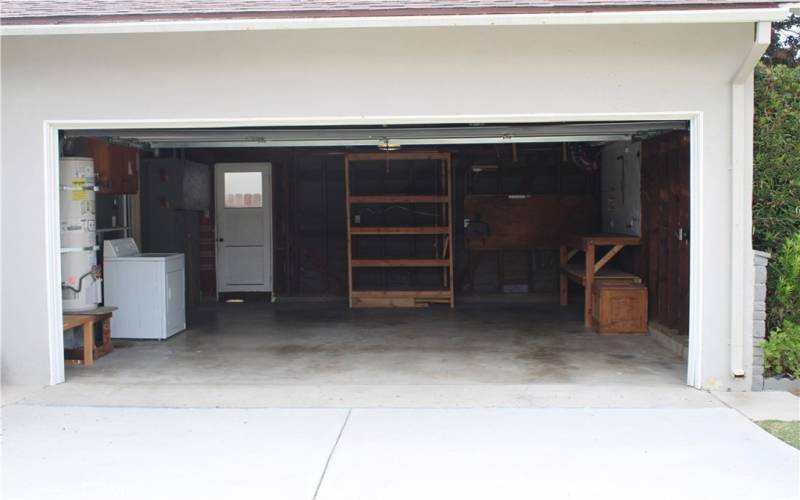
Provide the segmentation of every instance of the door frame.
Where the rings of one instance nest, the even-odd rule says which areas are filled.
[[[215,237],[215,266],[216,292],[217,298],[221,293],[240,292],[273,292],[273,266],[274,254],[272,229],[274,212],[272,184],[272,164],[268,162],[221,162],[214,164],[214,190],[215,198],[214,211],[215,225],[214,229]],[[219,209],[224,203],[224,186],[223,167],[237,167],[237,171],[245,172],[256,171],[256,167],[262,174],[262,210],[266,212],[264,219],[264,285],[257,290],[253,290],[251,285],[241,285],[242,289],[234,290],[222,290],[219,279],[222,260],[222,246],[219,237],[220,220],[221,214]]]
[[[256,127],[418,125],[445,125],[451,123],[483,123],[487,124],[522,123],[637,121],[660,121],[683,120],[690,122],[690,225],[694,235],[690,242],[690,279],[689,342],[686,384],[699,389],[702,385],[703,308],[704,288],[702,272],[704,199],[703,111],[654,112],[562,113],[499,114],[467,115],[418,115],[315,117],[173,119],[63,120],[47,120],[43,121],[44,175],[45,184],[46,256],[48,334],[50,353],[50,385],[64,382],[62,315],[60,281],[59,168],[59,147],[58,134],[60,130],[103,129],[184,128]],[[746,243],[740,237],[738,245],[742,246]]]

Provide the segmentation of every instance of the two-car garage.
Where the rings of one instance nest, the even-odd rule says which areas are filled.
[[[54,384],[79,380],[174,381],[260,383],[472,381],[510,383],[672,381],[700,388],[751,388],[754,271],[750,235],[751,129],[747,126],[752,83],[748,77],[767,19],[784,14],[780,9],[665,12],[641,8],[603,14],[547,13],[365,17],[355,25],[348,17],[247,20],[248,29],[234,29],[243,20],[191,21],[189,32],[177,32],[178,20],[156,33],[137,21],[91,28],[67,23],[45,27],[3,26],[3,374],[9,384]],[[163,340],[138,339],[115,325],[132,307],[110,303],[110,351],[89,367],[64,367],[64,349],[81,350],[83,335],[63,332],[64,292],[61,264],[59,160],[69,157],[91,157],[96,178],[96,263],[103,267],[106,242],[132,237],[136,253],[183,255],[183,295],[168,285],[151,291],[185,310],[186,328]],[[121,289],[146,296],[149,288],[122,282]],[[102,324],[93,335],[99,349],[104,343]],[[112,274],[104,272],[101,287],[111,286]]]
[[[390,384],[681,384],[686,376],[685,352],[688,341],[689,124],[683,120],[646,122],[287,128],[68,130],[60,135],[61,158],[88,158],[96,171],[97,261],[103,269],[101,307],[114,308],[110,321],[112,352],[89,367],[70,368],[66,380],[132,383]],[[182,257],[180,273],[166,271],[167,307],[159,313],[157,280],[147,282],[148,264]],[[153,317],[184,315],[183,321],[164,320],[164,332]],[[80,347],[79,332],[67,332],[66,341]],[[63,294],[74,300],[74,288],[65,286]]]

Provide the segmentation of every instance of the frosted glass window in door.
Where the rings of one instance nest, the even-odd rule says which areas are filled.
[[[225,198],[224,203],[225,208],[262,208],[262,172],[224,172],[224,194]]]

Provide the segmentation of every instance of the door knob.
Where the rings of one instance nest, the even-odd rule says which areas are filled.
[[[218,243],[219,242],[223,242],[224,240],[224,238],[217,238]]]

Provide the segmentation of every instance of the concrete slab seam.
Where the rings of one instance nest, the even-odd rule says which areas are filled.
[[[343,423],[330,451],[322,471],[318,482],[316,486],[314,494],[311,500],[315,500],[318,496],[321,486],[328,468],[333,455],[337,447],[352,412],[352,409],[348,409],[348,411],[344,419]]]

